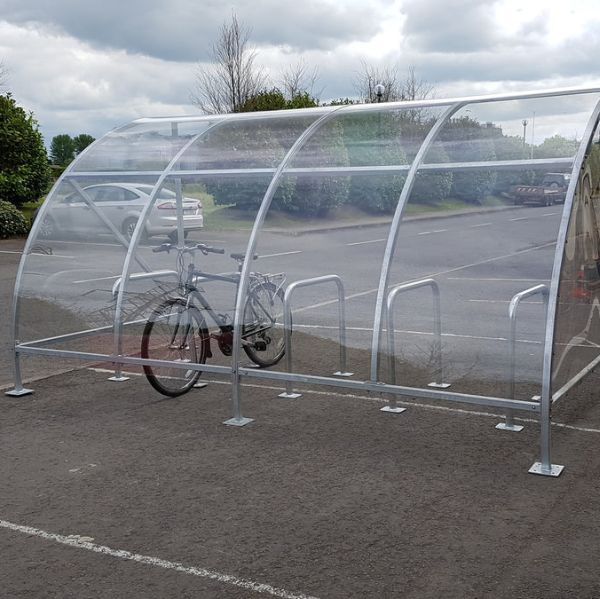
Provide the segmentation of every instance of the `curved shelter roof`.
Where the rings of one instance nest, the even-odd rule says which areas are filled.
[[[511,426],[513,409],[539,413],[542,421],[542,471],[549,474],[549,408],[600,360],[600,161],[598,157],[598,89],[573,89],[461,99],[360,105],[229,115],[141,119],[110,132],[77,157],[49,193],[28,239],[15,288],[15,356],[30,354],[114,361],[117,365],[145,363],[139,348],[145,324],[165,298],[182,297],[181,278],[192,262],[202,324],[211,336],[210,358],[192,369],[232,374],[234,422],[242,423],[239,377],[266,377],[287,382],[288,392],[301,381],[504,407]],[[272,285],[290,311],[287,355],[271,368],[253,369],[244,330],[248,295],[259,283]],[[225,254],[180,251],[199,243],[225,250]],[[169,235],[172,252],[156,251]],[[246,260],[231,259],[230,253],[245,254]],[[270,349],[257,344],[255,356]],[[276,328],[284,335],[283,314]]]

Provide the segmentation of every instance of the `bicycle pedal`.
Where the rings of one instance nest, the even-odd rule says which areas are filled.
[[[254,343],[254,348],[258,351],[266,351],[267,347],[267,343],[265,341],[259,340]]]

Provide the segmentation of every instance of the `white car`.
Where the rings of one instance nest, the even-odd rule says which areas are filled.
[[[52,204],[40,228],[40,236],[46,238],[60,236],[61,232],[68,233],[87,234],[110,233],[110,227],[103,222],[100,212],[128,241],[132,236],[142,211],[149,202],[153,188],[151,184],[131,183],[104,183],[86,186],[83,191],[88,201],[78,192],[74,192]],[[156,199],[155,203],[146,220],[143,232],[144,236],[167,235],[174,233],[177,229],[177,210],[176,195],[173,191],[163,188]],[[183,197],[183,228],[186,235],[189,231],[201,229],[203,225],[202,203],[198,199]]]

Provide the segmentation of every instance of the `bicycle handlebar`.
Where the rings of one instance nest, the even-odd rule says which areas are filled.
[[[207,255],[209,253],[224,254],[225,250],[222,248],[217,248],[200,243],[196,244],[198,245],[185,247],[179,251],[181,251],[184,253],[192,253],[197,250],[200,250],[203,254]],[[169,253],[173,249],[179,250],[176,245],[166,242],[153,249],[153,253],[165,252]]]

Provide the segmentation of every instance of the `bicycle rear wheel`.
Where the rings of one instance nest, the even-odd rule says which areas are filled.
[[[209,338],[204,319],[196,308],[187,306],[183,300],[173,299],[163,303],[153,311],[144,328],[141,347],[141,357],[147,359],[163,360],[174,362],[173,366],[160,366],[144,365],[143,370],[149,382],[159,393],[172,397],[182,395],[191,389],[201,375],[201,371],[175,366],[182,363],[205,363],[208,352]]]
[[[244,309],[243,332],[242,336],[245,342],[243,348],[250,359],[260,367],[267,367],[277,364],[285,354],[285,344],[283,320],[283,305],[284,293],[271,282],[258,283],[250,288]]]

